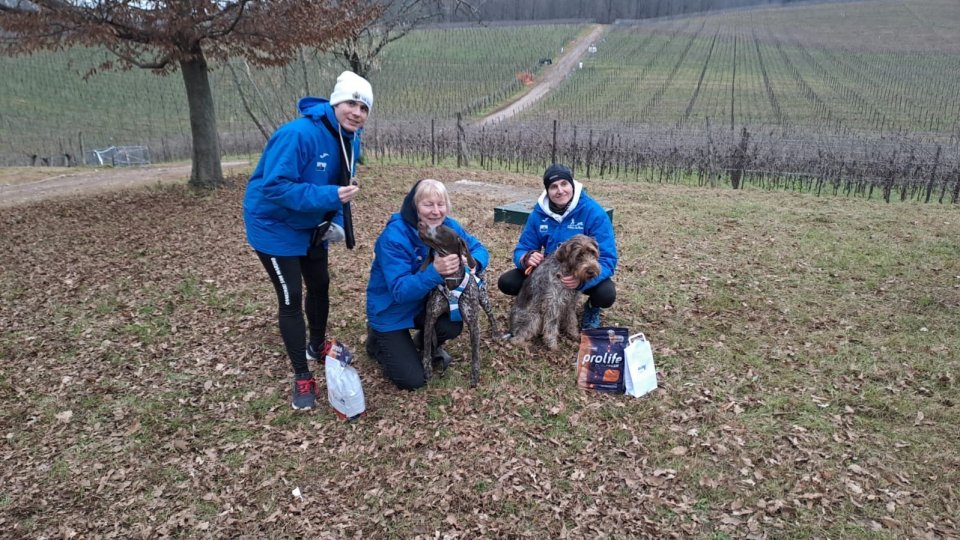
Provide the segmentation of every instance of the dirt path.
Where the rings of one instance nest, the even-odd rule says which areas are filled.
[[[44,174],[46,168],[19,168],[11,170],[3,176],[10,177],[9,181],[0,186],[0,207],[9,207],[47,199],[68,197],[80,194],[89,194],[116,190],[133,187],[175,183],[184,183],[189,179],[191,167],[189,163],[178,163],[143,167],[108,168],[100,169],[78,169],[50,168],[48,176]],[[230,161],[221,163],[225,174],[249,172],[252,166],[248,161]],[[27,180],[17,180],[17,171]]]
[[[575,69],[590,45],[597,42],[602,35],[607,31],[608,27],[604,25],[594,25],[589,34],[576,41],[573,46],[569,47],[561,57],[548,68],[544,72],[540,79],[524,94],[516,101],[490,114],[477,122],[476,127],[485,126],[497,123],[513,116],[525,108],[530,106],[560,84],[567,75]]]

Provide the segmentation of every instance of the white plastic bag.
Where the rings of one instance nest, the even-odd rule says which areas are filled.
[[[361,381],[355,368],[349,365],[353,359],[353,355],[346,346],[334,340],[328,349],[325,361],[325,371],[329,402],[341,420],[353,421],[365,414],[365,401]]]
[[[657,388],[657,382],[656,371],[650,343],[646,339],[643,333],[638,333],[630,336],[628,345],[625,351],[626,368],[625,373],[625,386],[626,394],[639,398]]]

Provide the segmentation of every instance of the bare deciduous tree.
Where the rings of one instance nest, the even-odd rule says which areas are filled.
[[[381,13],[379,17],[353,29],[331,52],[348,68],[361,76],[368,77],[371,71],[377,67],[378,58],[385,46],[407,35],[411,31],[428,23],[448,20],[452,15],[467,16],[474,19],[478,17],[480,0],[355,0],[355,4],[362,10]]]
[[[290,62],[303,46],[327,47],[352,35],[381,13],[375,5],[330,0],[146,0],[135,2],[124,0],[0,0],[0,52],[13,56],[41,50],[57,50],[74,46],[103,47],[112,54],[111,59],[91,69],[88,76],[102,70],[144,68],[162,76],[180,70],[185,84],[193,142],[191,185],[195,187],[215,187],[223,182],[215,110],[208,75],[208,60],[225,61],[234,56],[257,66],[279,66]]]
[[[288,105],[298,97],[310,95],[308,72],[334,76],[333,62],[366,78],[379,67],[379,56],[387,45],[402,38],[415,29],[429,23],[446,21],[455,16],[460,19],[471,14],[479,22],[478,14],[482,0],[354,0],[353,7],[363,13],[378,13],[376,17],[367,19],[365,23],[354,27],[326,52],[312,48],[301,49],[295,62],[288,68],[268,74],[251,69],[249,64],[243,61],[227,64],[245,111],[266,141],[278,126],[296,117],[297,112]]]

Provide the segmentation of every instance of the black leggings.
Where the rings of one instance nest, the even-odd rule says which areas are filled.
[[[413,390],[424,386],[426,382],[420,352],[423,343],[415,343],[409,331],[405,329],[387,332],[378,332],[368,326],[366,349],[369,356],[377,360],[381,365],[385,376],[401,389]],[[448,340],[457,337],[462,331],[463,323],[451,321],[448,313],[438,318],[435,325],[438,347]],[[422,313],[415,318],[416,329],[422,331],[424,325],[425,313]]]
[[[305,310],[309,327],[310,343],[314,345],[314,350],[320,350],[324,340],[329,311],[329,287],[328,254],[327,250],[320,250],[319,257],[312,259],[305,256],[273,256],[257,251],[257,255],[267,272],[276,291],[279,307],[278,316],[280,333],[295,373],[305,373],[309,371],[306,355],[306,327],[303,315]],[[307,293],[303,301],[302,286],[305,282]]]
[[[604,308],[608,308],[612,306],[616,299],[616,290],[615,285],[609,278],[602,281],[592,288],[582,292],[589,297],[590,306]],[[502,274],[498,280],[498,287],[501,292],[510,296],[516,296],[518,295],[526,277],[523,271],[516,268]]]

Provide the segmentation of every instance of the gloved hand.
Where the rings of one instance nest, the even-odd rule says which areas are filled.
[[[339,242],[344,241],[345,237],[344,229],[339,225],[335,223],[331,223],[329,227],[326,232],[322,238],[323,241],[334,242]]]

